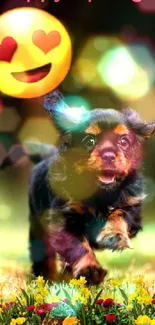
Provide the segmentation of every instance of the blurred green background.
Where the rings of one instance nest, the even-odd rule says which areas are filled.
[[[68,103],[72,106],[84,106],[89,109],[98,108],[114,108],[120,110],[125,107],[132,106],[147,122],[155,120],[155,85],[154,81],[155,63],[154,59],[155,45],[154,31],[155,21],[155,2],[148,0],[136,2],[128,0],[111,2],[106,0],[93,0],[91,4],[85,0],[73,1],[65,0],[57,4],[52,1],[47,1],[43,3],[35,0],[26,5],[41,8],[53,14],[63,22],[71,35],[73,47],[73,62],[68,75],[60,87]],[[0,171],[0,263],[13,261],[19,265],[29,265],[28,238],[28,205],[27,198],[28,184],[32,163],[28,162],[23,166],[18,166]],[[12,98],[1,94],[0,101],[0,162],[1,164],[12,146],[18,143],[22,144],[26,141],[40,141],[55,145],[59,135],[47,113],[43,110],[43,98],[25,100]],[[133,241],[134,249],[119,253],[112,253],[108,251],[97,253],[103,265],[128,268],[132,263],[139,268],[145,264],[151,265],[153,269],[155,265],[155,169],[155,135],[153,137],[144,143],[144,162],[141,169],[145,178],[147,196],[144,203],[143,215],[144,223],[144,229]],[[17,6],[11,1],[2,2],[0,6],[3,11]],[[20,6],[25,5],[25,0],[21,0]]]

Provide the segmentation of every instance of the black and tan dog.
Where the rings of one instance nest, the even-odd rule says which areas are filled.
[[[141,209],[144,196],[143,176],[138,172],[143,155],[142,148],[143,140],[149,138],[155,129],[155,123],[147,123],[142,121],[133,109],[126,109],[121,112],[111,109],[95,109],[89,112],[88,118],[76,119],[76,111],[72,119],[67,111],[68,108],[58,91],[45,96],[45,109],[51,114],[62,134],[57,148],[50,148],[48,159],[42,159],[48,154],[32,155],[37,161],[43,160],[33,168],[30,182],[29,195],[30,217],[30,251],[34,275],[41,275],[54,281],[56,273],[56,254],[59,254],[63,262],[70,266],[74,278],[84,274],[90,284],[100,283],[107,272],[99,264],[94,253],[93,249],[103,249],[122,250],[131,247],[130,239],[134,237],[142,228]],[[66,131],[62,130],[64,124]]]
[[[90,112],[89,118],[84,122],[83,118],[76,123],[76,113],[72,122],[76,128],[68,127],[66,132],[63,132],[56,152],[35,166],[31,175],[29,195],[30,213],[30,244],[31,258],[33,262],[33,270],[36,275],[43,274],[46,278],[55,279],[55,258],[57,252],[64,262],[70,266],[75,277],[85,275],[89,283],[98,283],[102,281],[106,272],[99,264],[92,249],[104,249],[121,250],[131,247],[130,240],[142,229],[141,206],[144,198],[143,177],[138,171],[142,158],[142,141],[150,136],[154,132],[155,123],[149,124],[142,121],[132,109],[127,109],[121,112],[111,109],[95,109]],[[63,103],[62,98],[57,98],[57,92],[45,97],[45,109],[54,116],[57,126],[61,114],[65,116],[65,126],[67,119],[67,106]],[[58,110],[58,101],[59,99],[64,110]]]

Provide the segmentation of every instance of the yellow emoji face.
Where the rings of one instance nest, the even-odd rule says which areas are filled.
[[[72,54],[71,41],[66,29],[60,21],[48,13],[42,10],[33,8],[19,8],[7,12],[0,16],[0,91],[13,97],[24,98],[32,98],[42,96],[56,88],[64,79],[70,67]]]

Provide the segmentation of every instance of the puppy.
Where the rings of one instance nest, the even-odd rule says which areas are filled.
[[[61,131],[60,141],[54,153],[34,167],[30,178],[29,197],[30,219],[30,249],[33,271],[36,276],[41,274],[46,278],[56,280],[56,253],[60,256],[63,262],[70,266],[73,277],[85,276],[89,284],[96,284],[102,281],[106,273],[97,260],[93,249],[102,249],[121,250],[131,247],[130,239],[134,237],[142,228],[142,221],[141,214],[142,202],[145,196],[142,176],[138,171],[143,157],[142,144],[143,140],[149,138],[155,129],[155,123],[144,123],[132,109],[126,109],[121,112],[111,109],[95,109],[90,111],[86,119],[86,113],[80,117],[76,118],[77,109],[67,107],[62,98],[57,98],[57,92],[45,97],[45,109],[51,114],[57,126]],[[68,112],[74,111],[73,117]]]

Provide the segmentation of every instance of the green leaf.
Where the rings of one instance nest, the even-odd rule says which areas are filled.
[[[93,302],[92,307],[96,305],[95,304],[96,301],[100,296],[103,290],[102,288],[97,294]]]
[[[126,303],[127,305],[128,303],[128,297],[122,288],[119,288],[120,291],[123,298]]]

